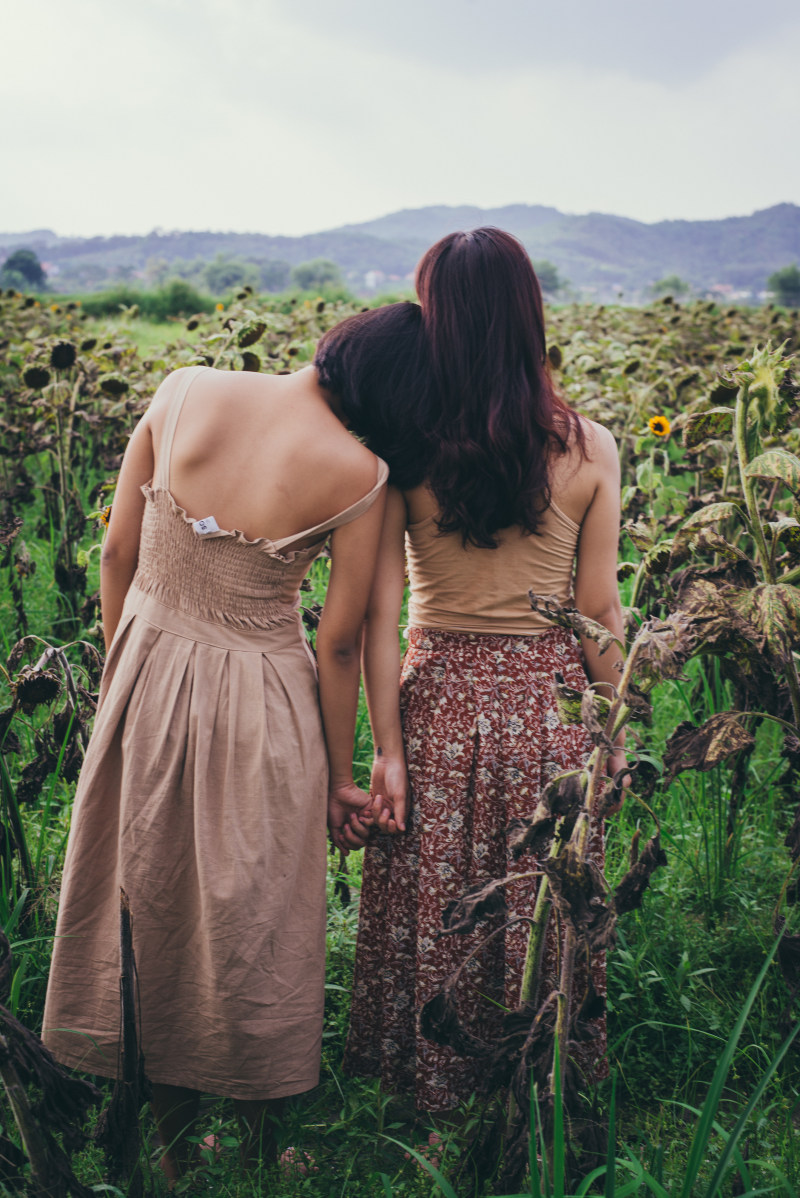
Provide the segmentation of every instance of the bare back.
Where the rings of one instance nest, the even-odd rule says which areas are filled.
[[[236,529],[252,540],[262,537],[278,542],[321,524],[360,499],[376,483],[375,457],[350,435],[332,411],[316,381],[316,372],[310,368],[285,377],[212,370],[202,371],[192,385],[178,421],[169,466],[170,490],[177,504],[196,520],[213,515],[221,529]],[[148,414],[156,472],[166,410],[180,371],[166,379]]]

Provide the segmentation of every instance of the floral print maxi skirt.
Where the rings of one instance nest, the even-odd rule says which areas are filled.
[[[555,774],[582,766],[592,746],[583,727],[560,723],[551,686],[558,670],[574,688],[587,685],[579,647],[571,631],[555,628],[537,636],[490,635],[412,628],[403,667],[401,696],[406,752],[412,796],[412,815],[405,835],[377,838],[365,851],[351,1020],[344,1063],[347,1073],[380,1076],[388,1091],[413,1096],[418,1110],[450,1110],[480,1089],[481,1065],[422,1037],[416,1025],[421,1007],[500,919],[496,916],[480,924],[475,934],[439,936],[443,908],[475,883],[536,866],[530,856],[514,864],[507,849],[506,830],[512,818],[530,816],[543,788]],[[462,974],[456,992],[460,1018],[472,1032],[492,1039],[503,1011],[518,1005],[529,925],[519,924],[484,947]],[[595,1037],[580,1046],[579,1066],[588,1081],[605,1076],[605,1019],[591,1025]],[[536,901],[536,879],[506,887],[509,912],[531,915]],[[544,953],[543,995],[557,987],[559,947],[551,918]],[[605,995],[605,958],[597,953],[590,964],[596,993]],[[602,867],[603,833],[599,823],[592,831],[591,853]],[[578,1000],[585,987],[587,965],[573,992]]]

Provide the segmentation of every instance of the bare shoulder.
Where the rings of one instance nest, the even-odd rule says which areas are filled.
[[[163,426],[167,408],[174,393],[189,367],[183,367],[172,371],[164,377],[154,394],[152,399],[141,420],[140,425],[150,430],[157,438]]]
[[[354,494],[356,499],[371,489],[377,482],[379,471],[379,459],[364,445],[355,438],[347,429],[337,422],[329,426],[327,436],[320,440],[317,448],[321,468],[334,471],[340,478],[343,491]]]
[[[618,457],[617,445],[612,433],[602,424],[584,417],[579,417],[586,440],[586,448],[590,457],[602,460]]]

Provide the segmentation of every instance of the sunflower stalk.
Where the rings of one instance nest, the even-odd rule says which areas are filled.
[[[51,1187],[52,1173],[50,1158],[47,1145],[32,1110],[26,1090],[21,1081],[13,1060],[10,1046],[4,1035],[0,1034],[0,1073],[7,1099],[17,1125],[25,1152],[30,1160],[33,1184],[31,1192],[33,1198],[51,1198],[54,1191]]]

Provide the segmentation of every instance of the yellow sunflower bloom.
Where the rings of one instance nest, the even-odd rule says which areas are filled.
[[[653,416],[648,422],[648,427],[653,434],[660,437],[664,437],[669,435],[671,431],[671,426],[669,421],[666,417],[660,416]]]

